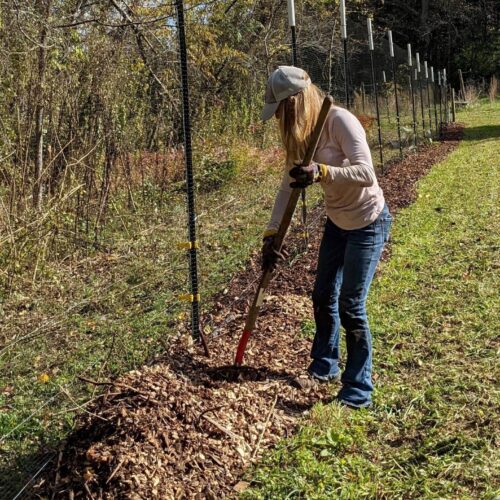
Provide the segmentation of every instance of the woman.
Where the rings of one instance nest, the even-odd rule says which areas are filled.
[[[342,387],[337,397],[340,402],[348,406],[358,408],[370,406],[373,387],[371,378],[372,356],[371,336],[365,308],[368,291],[385,243],[388,239],[392,219],[377,181],[364,129],[355,116],[345,109],[335,106],[331,108],[312,163],[308,166],[300,164],[323,102],[321,91],[313,84],[303,69],[281,65],[268,79],[262,119],[277,118],[282,141],[286,152],[286,171],[274,205],[271,220],[265,233],[262,254],[264,267],[274,267],[280,255],[274,248],[273,243],[292,188],[305,187],[318,181],[324,190],[327,219],[319,253],[316,279],[313,294],[313,301],[316,330],[311,353],[312,361],[307,371],[312,380],[325,382],[340,379],[339,331],[341,324],[346,332],[347,360],[341,379]]]

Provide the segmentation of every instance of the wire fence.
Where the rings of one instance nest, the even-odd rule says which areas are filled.
[[[89,4],[81,12],[43,11],[7,2],[0,29],[9,31],[22,24],[25,35],[21,40],[2,38],[0,117],[5,127],[0,159],[13,159],[12,171],[2,170],[1,192],[3,261],[4,315],[0,319],[0,498],[31,497],[41,472],[58,460],[54,450],[71,429],[74,416],[80,414],[99,394],[81,378],[103,380],[161,357],[173,336],[190,332],[197,342],[201,337],[200,319],[210,307],[210,300],[258,246],[281,176],[282,157],[274,124],[258,121],[267,76],[279,64],[296,64],[304,68],[319,87],[358,116],[366,130],[375,163],[380,173],[421,145],[439,137],[442,126],[451,120],[451,92],[444,70],[378,29],[374,20],[371,45],[367,24],[340,14],[338,8],[312,13],[302,6],[296,17],[293,4],[270,3],[267,10],[256,14],[254,2],[173,2],[152,8],[146,1],[144,18],[123,1],[113,0],[108,12]],[[30,61],[40,70],[36,59],[49,62],[44,81],[34,80],[31,97],[42,91],[45,106],[17,100],[27,81],[16,90],[15,71]],[[9,122],[7,110],[14,109],[29,122],[24,136]],[[235,39],[219,48],[218,39],[231,28]],[[321,201],[320,191],[311,191],[309,206]],[[39,162],[32,151],[44,151],[45,161]],[[39,117],[44,122],[40,134],[35,133]],[[57,47],[58,53],[44,54],[48,47]],[[253,287],[250,282],[237,301]],[[46,262],[58,263],[57,271]],[[21,64],[19,54],[28,54]]]

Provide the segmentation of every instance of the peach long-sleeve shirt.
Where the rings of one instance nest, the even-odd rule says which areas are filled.
[[[332,106],[327,118],[314,158],[315,162],[321,164],[322,175],[320,183],[324,191],[327,216],[340,228],[350,230],[365,227],[376,219],[384,207],[385,201],[382,191],[378,184],[364,130],[358,119],[346,109]],[[270,222],[267,228],[266,234],[274,234],[278,229],[292,189],[289,185],[293,180],[286,169],[275,202]]]

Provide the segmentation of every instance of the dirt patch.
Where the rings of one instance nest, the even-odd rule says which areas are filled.
[[[247,486],[239,480],[244,469],[259,458],[263,451],[294,430],[300,418],[318,400],[329,401],[338,387],[322,385],[306,390],[296,388],[295,378],[304,372],[309,360],[310,341],[301,332],[302,321],[311,318],[310,293],[313,286],[317,254],[324,221],[324,208],[319,207],[311,213],[310,250],[306,255],[296,256],[294,265],[281,267],[274,278],[246,353],[247,367],[239,371],[233,370],[232,363],[247,308],[260,273],[257,253],[252,257],[245,271],[235,276],[227,287],[228,291],[216,298],[214,309],[204,320],[210,330],[209,341],[212,357],[207,360],[198,348],[186,342],[186,336],[174,343],[164,359],[110,382],[103,394],[78,421],[78,429],[65,443],[58,465],[39,488],[58,496],[98,498],[220,498],[233,495]],[[462,131],[460,124],[447,129],[443,142],[429,146],[397,163],[392,164],[380,182],[393,213],[412,202],[416,195],[415,182],[456,147]],[[288,248],[301,248],[297,228],[288,239]]]

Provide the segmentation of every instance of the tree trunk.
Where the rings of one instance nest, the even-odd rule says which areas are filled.
[[[45,98],[44,92],[46,76],[47,49],[46,45],[48,32],[48,23],[51,5],[52,0],[37,0],[36,9],[41,19],[42,24],[39,37],[38,60],[38,82],[36,94],[37,102],[35,112],[35,163],[33,193],[33,205],[36,210],[40,210],[42,206],[43,190],[43,148],[44,142],[43,129]]]

